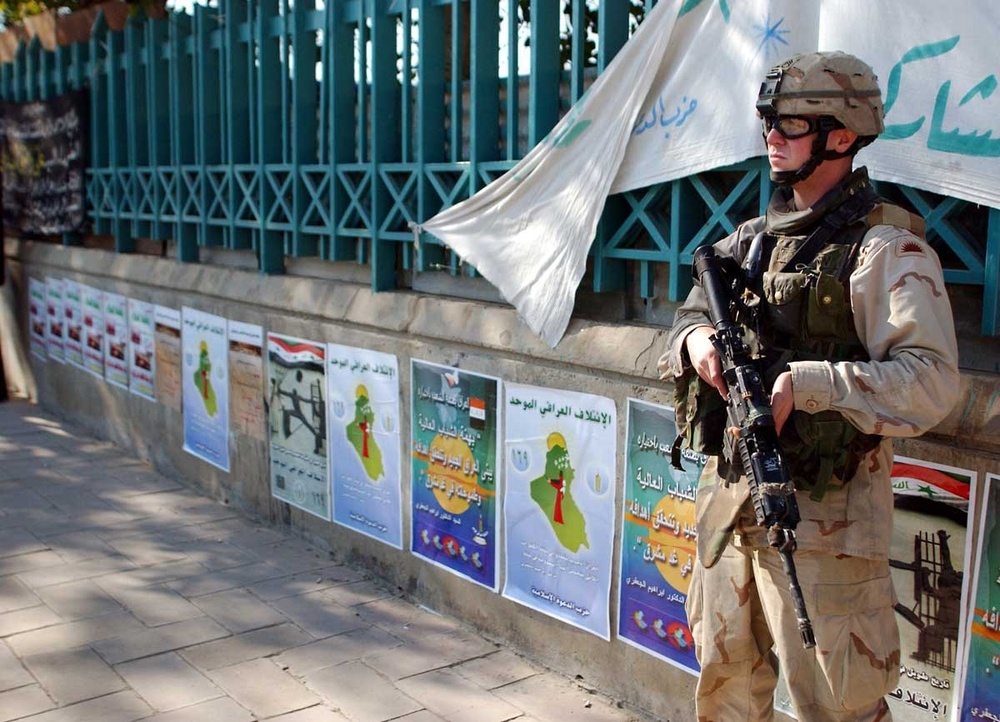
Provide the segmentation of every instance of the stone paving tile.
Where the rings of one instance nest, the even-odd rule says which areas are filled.
[[[363,580],[365,576],[363,572],[340,565],[334,565],[327,567],[298,573],[276,579],[269,580],[248,586],[247,589],[259,598],[265,601],[270,601],[312,592],[324,590],[330,587]]]
[[[185,559],[122,572],[98,577],[97,582],[106,590],[113,587],[136,588],[164,584],[182,579],[206,574],[207,570],[201,565],[189,559]]]
[[[32,685],[0,693],[0,722],[5,722],[37,714],[53,708],[55,704],[40,686]]]
[[[384,722],[422,709],[423,705],[399,690],[362,662],[348,662],[334,667],[329,667],[304,675],[305,683],[355,722]]]
[[[165,625],[152,629],[145,629],[94,643],[93,647],[108,663],[115,664],[174,650],[230,635],[228,631],[206,616]]]
[[[492,690],[532,676],[545,673],[544,668],[533,664],[507,649],[502,649],[491,654],[456,665],[453,669],[467,679],[485,689]]]
[[[601,695],[584,690],[568,680],[552,675],[538,675],[495,690],[494,694],[543,722],[564,722],[569,719],[575,722],[635,722],[639,717],[615,706],[612,701]]]
[[[283,539],[279,542],[267,546],[262,554],[270,563],[284,570],[285,574],[322,569],[331,563],[330,554],[304,545],[303,541]]]
[[[338,711],[333,710],[323,705],[317,705],[312,707],[287,714],[270,718],[268,722],[352,722]]]
[[[396,680],[449,666],[493,653],[499,646],[466,632],[426,636],[418,641],[411,642],[391,650],[369,656],[365,662],[390,679]]]
[[[310,707],[321,702],[320,698],[301,683],[266,659],[258,659],[208,672],[209,677],[239,703],[259,717],[266,718]]]
[[[48,550],[33,552],[0,559],[0,577],[8,575],[25,573],[50,567],[57,567],[66,563],[56,552]]]
[[[0,638],[7,637],[19,633],[37,630],[50,626],[62,623],[64,621],[45,605],[40,604],[37,606],[0,614]]]
[[[95,617],[110,613],[123,611],[123,607],[92,580],[77,581],[40,588],[36,593],[44,603],[66,621],[73,621]]]
[[[125,557],[129,559],[138,567],[150,566],[184,559],[188,556],[181,550],[155,536],[145,533],[116,538],[109,541],[109,545]]]
[[[333,601],[322,592],[285,598],[269,603],[277,610],[308,633],[317,639],[340,634],[369,626],[354,610],[342,606]]]
[[[429,710],[452,722],[505,722],[521,715],[521,710],[509,703],[497,697],[450,669],[443,669],[419,675],[400,681],[396,686],[402,691],[419,702]]]
[[[383,630],[373,627],[367,627],[302,645],[274,657],[274,662],[298,676],[349,661],[362,659],[367,656],[400,646],[400,641]]]
[[[237,589],[196,597],[192,603],[233,633],[240,633],[287,622],[287,618],[273,607],[259,600],[244,589]]]
[[[383,586],[372,581],[366,579],[358,582],[334,586],[323,591],[327,596],[341,606],[348,607],[369,603],[392,596],[391,592]]]
[[[393,722],[448,722],[429,710],[424,709],[414,713],[399,717]],[[525,722],[523,715],[516,718],[516,722]]]
[[[417,641],[429,634],[439,634],[462,631],[462,627],[456,620],[416,606],[396,597],[386,597],[354,607],[362,619],[378,626],[405,641]]]
[[[157,714],[143,719],[143,722],[251,722],[255,719],[248,710],[228,698],[220,698],[169,712]]]
[[[283,576],[286,572],[266,562],[261,562],[228,569],[212,572],[199,576],[172,581],[166,584],[186,597],[190,598],[245,586],[249,584]]]
[[[15,576],[0,577],[0,614],[39,605],[41,601],[39,597]]]
[[[5,691],[31,684],[35,681],[22,664],[4,643],[0,641],[0,691]]]
[[[265,561],[256,554],[250,551],[221,540],[206,538],[189,540],[180,535],[176,535],[170,532],[165,532],[162,536],[171,540],[177,550],[184,553],[188,558],[198,563],[206,569],[212,571],[227,569]]]
[[[126,686],[122,678],[93,651],[85,647],[66,651],[61,650],[25,657],[22,661],[52,698],[60,705],[64,706],[123,690]]]
[[[134,587],[110,584],[105,585],[102,579],[97,581],[116,602],[129,611],[146,625],[152,627],[203,617],[204,613],[189,601],[179,594],[165,585]]]
[[[310,643],[315,639],[294,624],[286,623],[182,649],[179,653],[189,662],[202,670],[211,670],[259,658],[273,656]]]
[[[51,550],[59,556],[65,563],[74,563],[98,557],[105,557],[118,556],[116,550],[108,544],[94,531],[81,531],[47,537],[45,540]]]
[[[6,642],[17,655],[21,657],[52,651],[67,650],[115,637],[123,634],[136,633],[145,628],[140,621],[127,612],[120,612],[90,619],[53,625],[34,630],[12,635],[6,638]]]
[[[24,528],[12,527],[0,530],[0,558],[47,550],[47,545],[36,537],[28,530]]]
[[[32,571],[19,573],[19,578],[30,587],[36,588],[96,577],[135,568],[134,564],[126,558],[117,556],[92,559],[77,563],[46,567]]]
[[[157,711],[169,711],[193,705],[223,696],[223,692],[208,679],[192,667],[177,654],[172,652],[118,665],[115,669],[133,690]]]
[[[30,718],[27,722],[131,722],[147,717],[153,710],[132,691],[122,691],[114,694],[51,710]]]

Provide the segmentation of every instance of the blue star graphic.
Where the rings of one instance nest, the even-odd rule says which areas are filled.
[[[779,44],[788,46],[788,43],[782,36],[789,33],[791,31],[780,28],[784,21],[783,17],[772,24],[771,17],[768,13],[763,25],[755,25],[754,28],[757,32],[759,40],[757,53],[763,48],[765,51],[765,57],[769,58],[773,54],[777,55],[779,48]]]

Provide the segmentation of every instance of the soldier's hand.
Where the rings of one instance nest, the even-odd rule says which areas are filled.
[[[717,389],[722,397],[728,399],[728,391],[722,375],[722,368],[718,353],[710,338],[715,332],[713,327],[705,325],[697,327],[688,334],[685,340],[685,346],[694,369],[703,380]]]
[[[780,435],[782,429],[794,409],[794,397],[792,377],[791,372],[785,371],[780,374],[775,381],[770,398],[770,403],[776,431]]]

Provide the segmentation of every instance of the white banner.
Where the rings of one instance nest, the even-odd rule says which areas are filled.
[[[582,99],[516,167],[472,197],[426,221],[421,228],[442,240],[472,265],[514,305],[529,326],[552,346],[563,336],[572,311],[574,297],[607,195],[663,182],[739,162],[765,152],[754,104],[766,69],[797,52],[840,50],[858,55],[872,66],[880,80],[887,113],[885,136],[858,156],[874,177],[1000,208],[1000,110],[995,43],[1000,34],[1000,7],[985,0],[960,0],[947,4],[923,0],[872,2],[842,0],[805,3],[792,0],[661,0]]]

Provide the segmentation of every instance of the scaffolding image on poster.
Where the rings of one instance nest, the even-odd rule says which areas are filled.
[[[271,484],[272,496],[316,516],[331,520],[331,498],[328,474],[325,360],[325,345],[317,342],[269,333],[267,337],[268,360],[267,409],[270,436]]]
[[[412,532],[411,547],[414,554],[494,591],[498,588],[498,463],[501,381],[496,378],[414,359],[411,363],[411,384]]]
[[[327,344],[327,368],[331,477],[334,522],[399,549],[403,548],[401,469],[400,394],[398,364],[395,355],[336,344]]]
[[[685,450],[682,472],[671,465],[671,447],[676,434],[673,410],[667,407],[629,398],[627,409],[626,437],[617,635],[620,639],[696,675],[699,669],[684,607],[696,558],[695,497],[698,481],[707,457]]]
[[[502,595],[604,639],[610,639],[610,596],[615,518],[615,490],[617,427],[616,407],[612,399],[595,395],[515,384],[505,384],[504,418],[505,430],[505,483],[504,502],[506,578]]]

